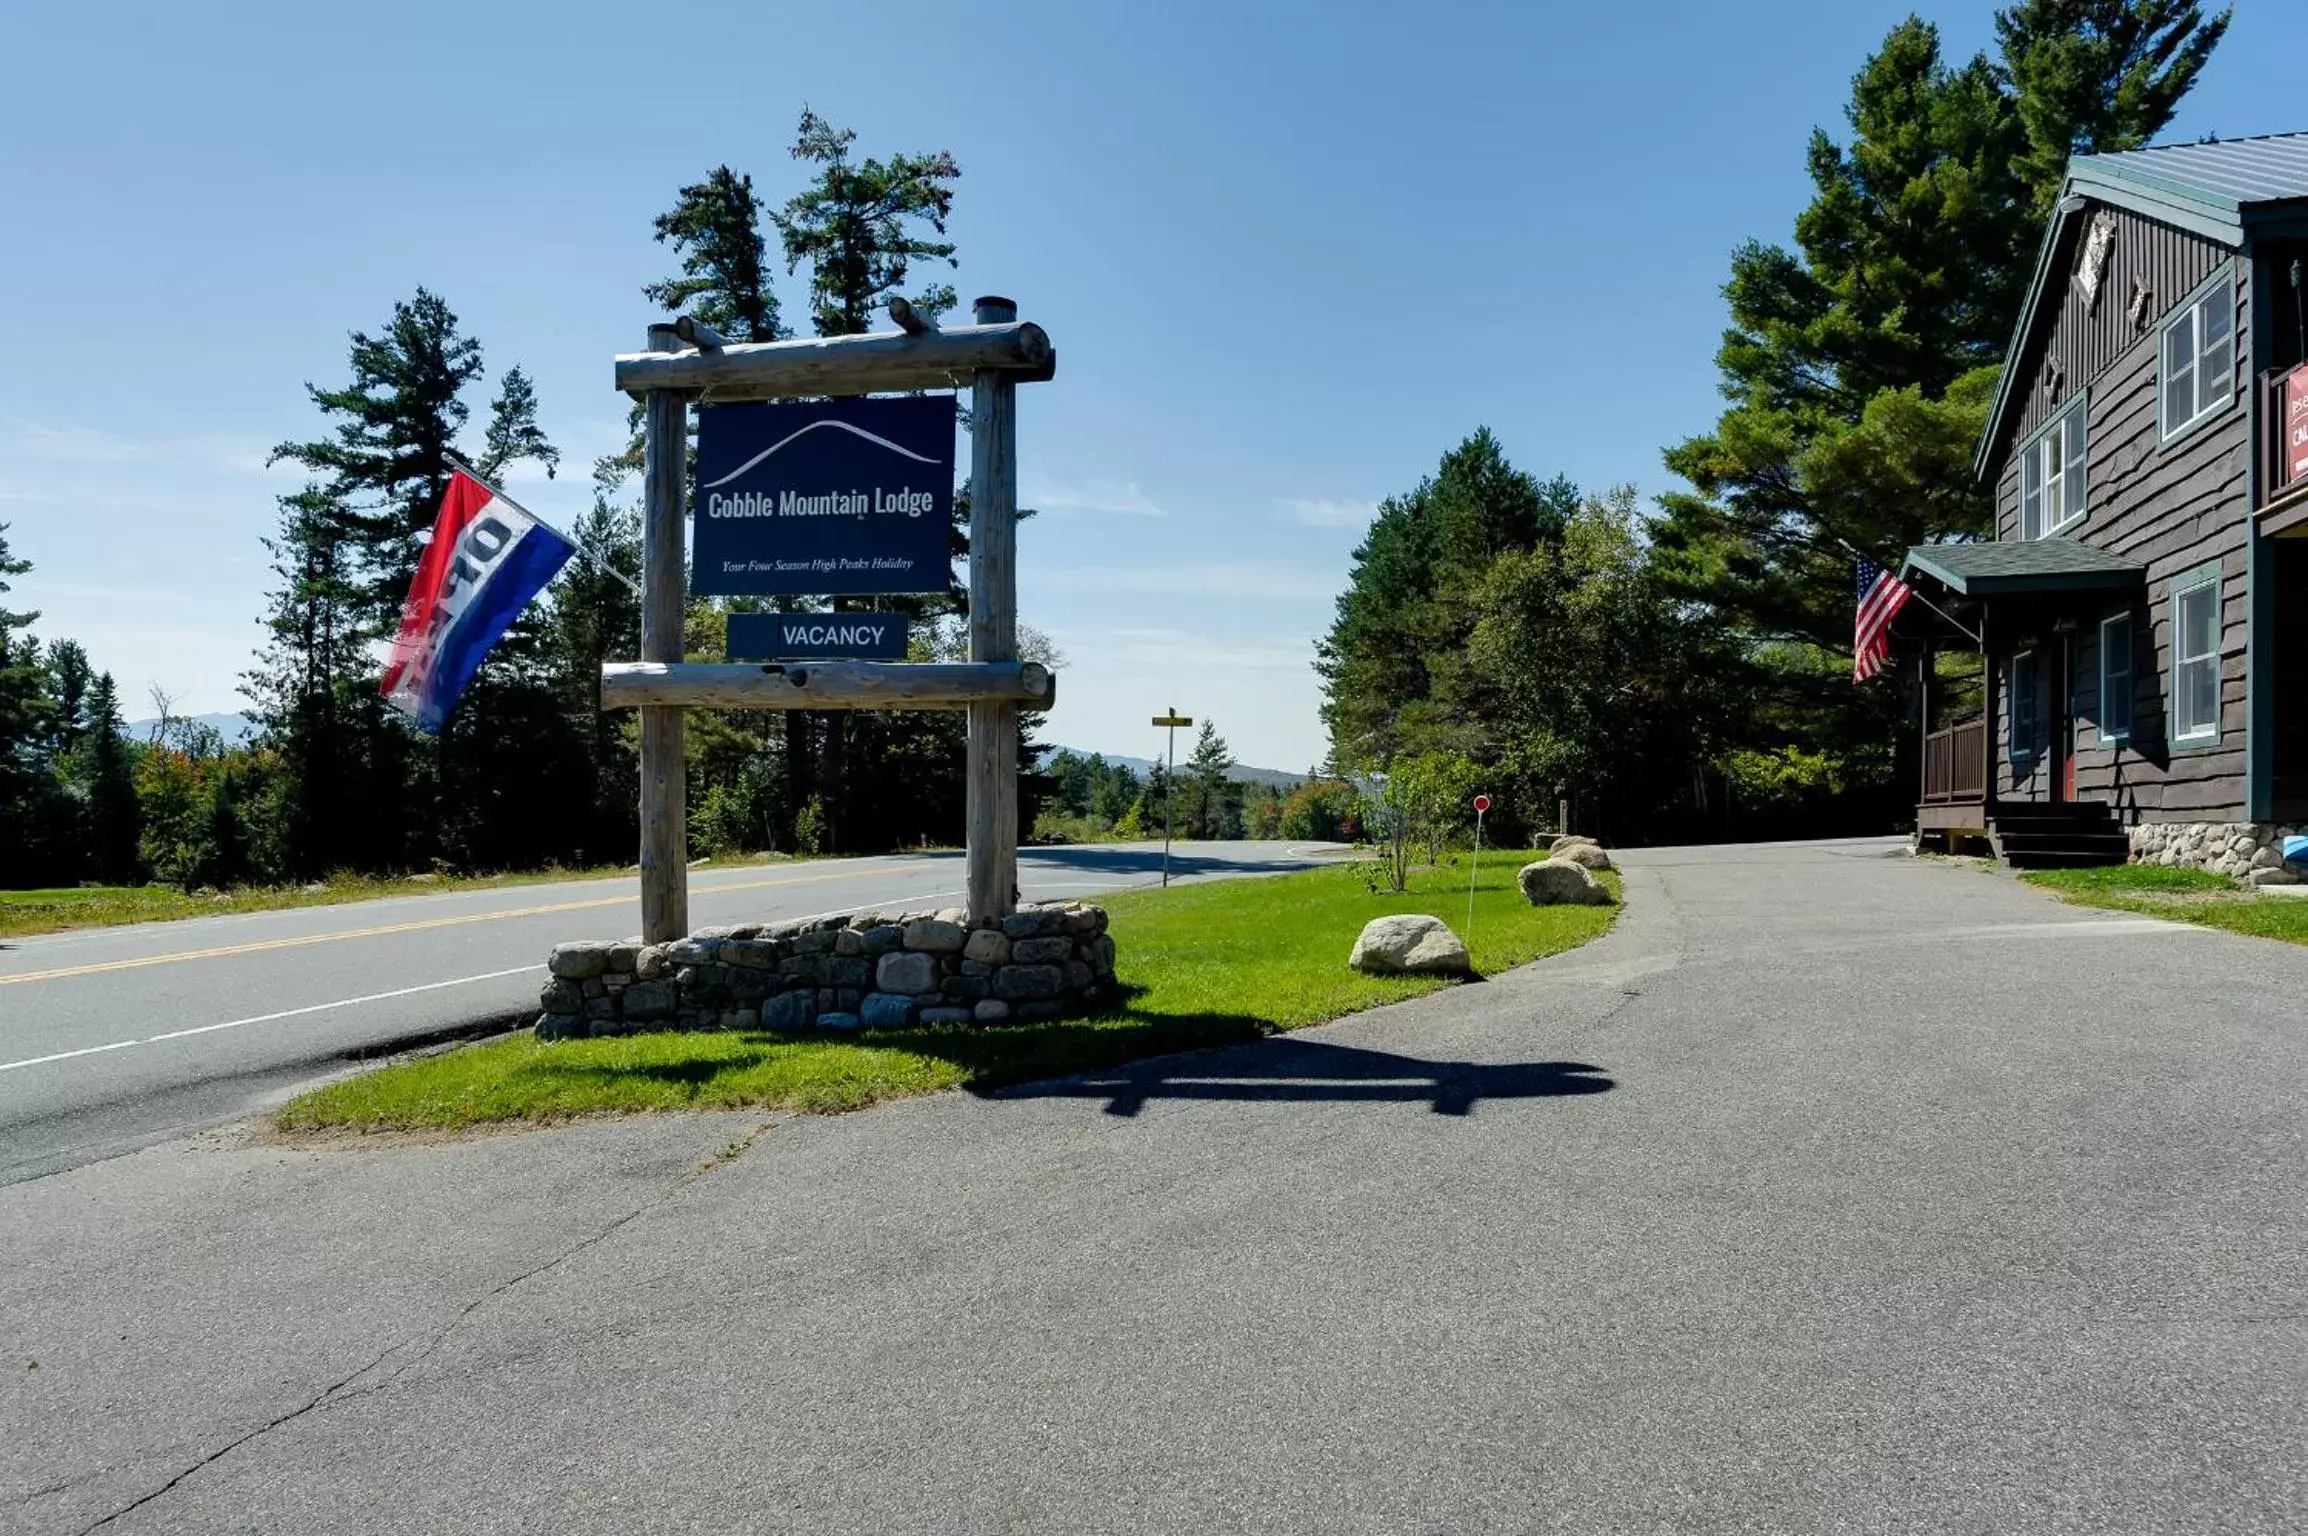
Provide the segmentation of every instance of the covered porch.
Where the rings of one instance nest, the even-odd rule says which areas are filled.
[[[2087,724],[2096,739],[2108,738],[2112,710],[2120,706],[2128,732],[2138,643],[2132,616],[2145,587],[2142,565],[2072,538],[2038,540],[1922,546],[1909,550],[1901,575],[1918,596],[1904,607],[1893,629],[1917,655],[1921,755],[1916,827],[1920,844],[1946,852],[1984,844],[1998,859],[2018,867],[2058,867],[2124,862],[2130,845],[2114,798],[2078,781],[2078,740]],[[1975,666],[1944,665],[1943,656],[1975,654]],[[2104,678],[2118,679],[2114,693],[2105,691]]]

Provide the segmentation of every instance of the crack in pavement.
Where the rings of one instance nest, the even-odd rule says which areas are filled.
[[[239,1436],[181,1470],[164,1483],[79,1530],[73,1536],[91,1536],[172,1491],[194,1475],[241,1448],[314,1411],[354,1401],[380,1392],[439,1348],[473,1313],[523,1284],[554,1269],[603,1242],[643,1216],[660,1209],[706,1175],[744,1155],[776,1122],[765,1122],[706,1161],[676,1176],[660,1194],[643,1202],[550,1257],[506,1279],[470,1301],[382,1379],[360,1390],[347,1389],[396,1355],[411,1349],[416,1340],[403,1340],[392,1344],[296,1407]]]

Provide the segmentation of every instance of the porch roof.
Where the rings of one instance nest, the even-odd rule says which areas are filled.
[[[1956,593],[1974,598],[2069,591],[2116,590],[2144,583],[2145,566],[2072,538],[2053,538],[1919,546],[1908,550],[1901,575],[1921,571]]]

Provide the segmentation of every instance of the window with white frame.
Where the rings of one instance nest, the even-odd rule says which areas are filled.
[[[2086,508],[2087,413],[2086,400],[2080,396],[2021,450],[2020,538],[2034,539],[2058,533],[2082,517]]]
[[[2226,406],[2233,396],[2235,363],[2235,300],[2232,279],[2225,275],[2211,288],[2165,321],[2160,342],[2161,434],[2169,440]]]
[[[2217,566],[2176,580],[2172,597],[2173,647],[2173,739],[2175,743],[2215,741],[2220,733],[2220,657],[2219,653],[2221,585]]]
[[[2007,691],[2010,698],[2008,756],[2015,763],[2028,761],[2034,757],[2040,724],[2040,686],[2035,654],[2031,651],[2020,651],[2012,657],[2007,674]]]
[[[2100,743],[2105,747],[2129,740],[2132,728],[2134,693],[2133,668],[2133,625],[2130,613],[2109,617],[2101,623],[2099,637],[2099,697],[2098,728]]]

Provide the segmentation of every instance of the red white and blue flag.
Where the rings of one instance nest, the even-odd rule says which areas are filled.
[[[430,540],[419,563],[380,688],[388,704],[412,716],[422,729],[436,734],[495,642],[576,551],[572,543],[460,469],[453,474]]]
[[[1889,626],[1911,596],[1911,590],[1895,574],[1860,556],[1856,560],[1857,612],[1855,622],[1853,682],[1862,683],[1873,677],[1888,659],[1890,645]]]

